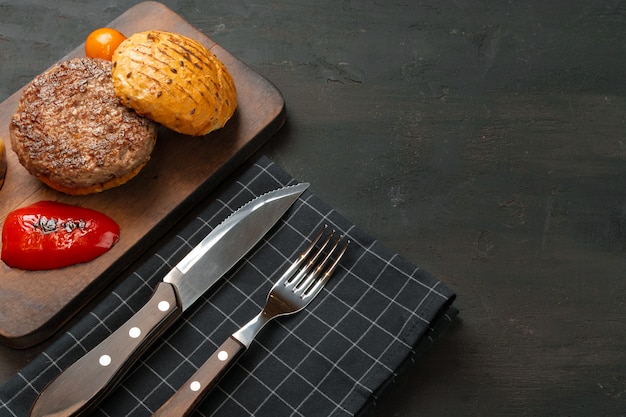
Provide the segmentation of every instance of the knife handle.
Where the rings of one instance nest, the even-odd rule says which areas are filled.
[[[183,417],[188,416],[208,393],[212,390],[219,380],[236,360],[245,350],[245,346],[231,336],[230,336],[166,403],[161,406],[153,415],[153,417]]]
[[[172,284],[161,282],[148,302],[124,324],[94,348],[65,370],[40,393],[31,410],[30,417],[54,416],[58,417],[81,416],[98,404],[105,396],[111,392],[144,351],[183,313],[176,289]]]

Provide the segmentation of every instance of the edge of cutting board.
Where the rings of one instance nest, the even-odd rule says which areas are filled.
[[[7,146],[7,173],[4,186],[0,191],[0,223],[14,209],[42,200],[53,200],[93,208],[110,216],[121,225],[121,239],[109,252],[91,262],[51,271],[25,271],[13,269],[0,262],[0,342],[15,348],[27,348],[47,339],[97,295],[148,248],[153,241],[164,234],[180,216],[188,211],[243,163],[284,124],[286,117],[284,100],[279,90],[270,82],[199,31],[177,14],[161,3],[149,1],[132,7],[107,25],[127,34],[152,29],[173,31],[196,39],[209,48],[227,67],[233,76],[238,92],[238,107],[236,113],[223,129],[199,138],[186,137],[161,127],[156,147],[148,164],[137,177],[120,187],[90,196],[68,196],[49,189],[25,171],[11,149],[8,130],[9,122],[23,90],[18,91],[0,105],[0,135]],[[83,55],[84,43],[61,60]]]

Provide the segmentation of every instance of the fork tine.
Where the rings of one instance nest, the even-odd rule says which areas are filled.
[[[311,279],[307,285],[307,287],[302,296],[303,297],[315,297],[321,289],[328,281],[335,270],[348,247],[350,240],[347,240],[340,250],[332,264],[326,269],[321,278],[317,279],[319,275],[333,255],[343,238],[341,235],[325,258],[310,275]]]
[[[309,272],[317,262],[319,258],[323,253],[323,252],[328,245],[334,235],[335,231],[333,230],[320,246],[317,251],[313,254],[311,258],[307,263],[298,273],[295,278],[290,283],[295,286],[294,290],[299,289],[306,288],[306,283],[310,281],[307,279],[307,275]]]
[[[295,273],[302,264],[308,257],[310,253],[323,235],[328,225],[324,225],[324,227],[320,231],[313,239],[309,245],[290,266],[277,281],[274,286],[283,285],[287,285],[291,280]]]
[[[332,253],[336,248],[340,241],[341,241],[342,237],[337,240],[324,259],[317,265],[313,271],[309,273],[310,270],[314,263],[325,248],[332,237],[332,233],[326,240],[323,245],[317,253],[314,259],[309,262],[306,270],[301,271],[301,275],[308,274],[297,287],[300,291],[301,289],[303,295],[310,286],[313,281],[316,280],[322,270],[330,257]]]
[[[190,411],[212,388],[243,351],[249,347],[256,336],[269,321],[275,318],[296,313],[304,309],[321,290],[333,273],[349,244],[349,239],[343,246],[333,262],[331,258],[338,248],[344,237],[340,235],[325,256],[322,254],[333,238],[335,231],[331,232],[316,251],[312,255],[313,249],[326,230],[325,225],[321,232],[314,238],[312,242],[271,289],[268,294],[266,303],[261,312],[229,337],[205,363],[194,373],[185,385],[188,388],[182,388],[154,415],[182,415],[177,411],[184,410]],[[299,266],[305,262],[304,272],[297,273],[295,280],[291,278]],[[301,274],[307,278],[301,279]],[[320,258],[324,259],[318,264]],[[331,265],[326,267],[330,261]],[[199,386],[199,390],[194,387]]]

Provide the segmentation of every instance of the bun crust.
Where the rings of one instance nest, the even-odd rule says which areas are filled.
[[[237,105],[237,95],[234,80],[222,62],[202,44],[192,39],[175,33],[154,30],[133,34],[119,45],[112,57],[113,67],[112,74],[115,91],[122,103],[136,111],[137,113],[180,133],[194,136],[205,135],[224,126],[234,113]]]
[[[138,173],[148,160],[156,142],[157,130],[156,125],[122,105],[115,94],[111,77],[111,63],[105,60],[88,58],[75,58],[57,64],[37,77],[26,87],[10,124],[10,135],[12,146],[21,164],[33,175],[52,188],[65,193],[77,195],[99,192],[123,184]]]

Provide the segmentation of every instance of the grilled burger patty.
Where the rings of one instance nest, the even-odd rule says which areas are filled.
[[[157,128],[155,124],[121,104],[115,93],[111,76],[111,61],[88,58],[74,58],[60,63],[38,76],[26,87],[10,124],[10,135],[12,146],[20,162],[28,171],[53,188],[69,194],[90,194],[120,185],[136,175],[149,159],[156,141]]]

